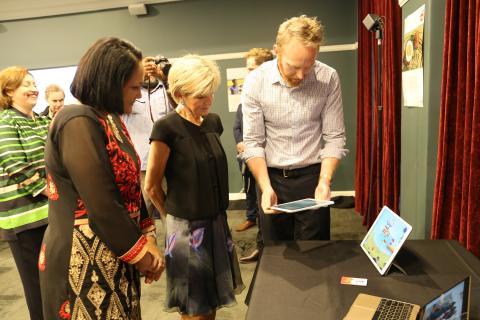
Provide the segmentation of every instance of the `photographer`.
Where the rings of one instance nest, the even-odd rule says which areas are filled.
[[[154,122],[163,117],[174,109],[175,105],[167,92],[167,86],[168,72],[171,66],[168,60],[162,56],[147,56],[142,61],[144,70],[145,80],[142,86],[141,91],[142,97],[135,102],[131,113],[122,116],[133,143],[141,161],[141,188],[149,214],[153,217],[154,207],[144,190],[145,173],[147,168],[147,163],[149,148],[149,140]]]

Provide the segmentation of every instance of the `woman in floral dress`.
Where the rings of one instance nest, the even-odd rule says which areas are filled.
[[[167,280],[166,311],[179,311],[182,319],[215,319],[217,309],[236,304],[235,295],[241,292],[244,288],[239,269],[236,253],[227,222],[226,211],[229,202],[228,193],[228,173],[226,156],[220,141],[223,127],[219,116],[209,112],[215,92],[219,85],[220,75],[216,64],[198,56],[189,55],[175,61],[169,73],[169,86],[172,96],[178,104],[176,111],[169,114],[155,123],[151,136],[151,144],[146,177],[146,190],[159,212],[166,217],[166,246],[165,253]],[[167,195],[162,188],[162,180],[165,175],[167,183]]]

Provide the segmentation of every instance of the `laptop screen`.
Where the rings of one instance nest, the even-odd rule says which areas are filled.
[[[385,205],[382,209],[361,243],[361,247],[378,271],[383,275],[387,272],[394,258],[407,238],[412,229],[410,225]]]
[[[424,312],[422,320],[445,319],[457,320],[468,319],[468,311],[470,283],[470,277],[468,277],[455,285],[427,304],[424,308]]]

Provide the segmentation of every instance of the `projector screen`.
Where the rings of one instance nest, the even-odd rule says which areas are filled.
[[[64,67],[43,69],[29,70],[33,76],[35,80],[37,87],[39,91],[39,95],[37,103],[33,110],[37,113],[41,112],[47,107],[47,103],[45,99],[45,90],[48,85],[53,84],[57,84],[64,90],[65,94],[65,105],[70,104],[78,103],[78,101],[74,98],[70,92],[70,85],[73,80],[77,67],[75,66],[68,67]]]

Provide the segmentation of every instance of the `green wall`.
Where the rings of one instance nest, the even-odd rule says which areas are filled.
[[[149,5],[149,15],[142,17],[130,16],[127,9],[120,9],[52,17],[5,22],[0,22],[0,41],[2,45],[0,52],[0,69],[12,65],[23,65],[31,69],[48,68],[75,65],[88,46],[98,38],[104,36],[115,36],[128,39],[137,45],[147,55],[162,54],[168,57],[178,57],[187,53],[193,53],[205,55],[248,51],[252,47],[272,47],[278,26],[284,19],[301,14],[316,16],[326,25],[326,40],[324,45],[351,44],[357,42],[357,0],[342,0],[341,8],[336,0],[258,1],[253,0],[235,1],[201,0],[185,0],[177,2],[153,5]],[[354,190],[355,137],[356,127],[356,51],[336,52],[320,53],[319,58],[339,71],[342,84],[349,154],[338,169],[333,190]],[[213,111],[221,115],[225,130],[222,140],[229,158],[230,192],[238,192],[241,187],[241,179],[235,157],[235,149],[232,131],[234,113],[229,113],[227,105],[227,88],[224,80],[215,97]],[[222,78],[226,77],[225,68],[244,67],[244,59],[218,60],[222,73]]]
[[[438,127],[440,107],[441,84],[443,57],[445,0],[409,0],[402,9],[403,19],[425,3],[424,48],[424,108],[418,108],[402,107],[401,164],[401,195],[400,208],[402,216],[413,225],[412,237],[418,239],[430,238],[431,223],[437,156],[438,134]]]

